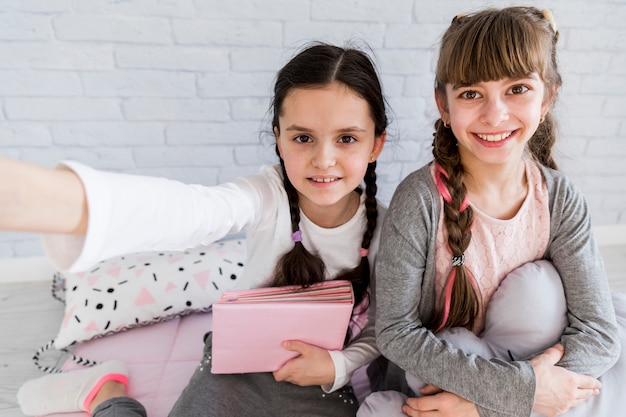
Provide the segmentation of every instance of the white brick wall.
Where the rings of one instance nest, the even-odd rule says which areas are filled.
[[[341,44],[348,40],[363,41],[372,46],[392,112],[389,143],[379,165],[380,198],[387,203],[400,179],[429,160],[432,126],[436,113],[432,95],[432,71],[439,37],[455,14],[489,5],[511,5],[512,1],[438,0],[126,0],[0,0],[0,154],[53,167],[58,159],[72,158],[103,169],[171,177],[192,183],[214,184],[256,171],[261,163],[275,161],[267,114],[275,72],[305,43],[316,39]],[[626,27],[626,0],[530,0],[523,3],[553,8],[561,34],[560,57],[564,85],[558,105],[562,135],[559,146],[561,167],[582,187],[590,204],[595,225],[626,224]],[[42,254],[36,235],[3,232],[0,236],[0,258]]]

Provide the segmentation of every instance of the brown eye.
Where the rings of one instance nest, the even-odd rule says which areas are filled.
[[[476,91],[472,90],[470,90],[463,92],[461,95],[462,98],[472,100],[470,99],[474,99],[478,97],[478,93]]]
[[[515,85],[517,86],[513,86],[510,90],[511,94],[521,94],[529,90],[528,87],[521,85]]]
[[[303,143],[307,143],[311,142],[311,138],[309,136],[305,135],[299,135],[294,138],[295,143],[296,142]]]
[[[339,138],[339,143],[346,144],[356,142],[356,139],[352,136],[351,136],[346,135]]]

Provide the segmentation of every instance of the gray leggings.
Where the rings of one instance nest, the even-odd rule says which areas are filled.
[[[330,394],[324,393],[319,386],[302,387],[286,382],[276,382],[272,373],[226,374],[215,375],[210,372],[212,356],[212,334],[208,333],[205,337],[204,355],[189,382],[170,412],[169,417],[274,417],[278,416],[291,417],[323,417],[327,416],[346,417],[354,417],[358,408],[358,402],[351,387],[347,386]],[[147,417],[146,411],[143,406],[135,400],[128,398],[116,398],[104,402],[94,410],[92,417]]]
[[[96,408],[92,414],[92,417],[148,417],[145,408],[137,401],[131,398],[125,397],[118,397],[106,401],[102,403]]]

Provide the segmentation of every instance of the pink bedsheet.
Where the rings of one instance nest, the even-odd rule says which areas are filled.
[[[101,361],[112,359],[119,359],[125,362],[129,369],[129,396],[138,400],[145,406],[150,417],[165,417],[186,385],[202,356],[204,334],[211,329],[211,313],[201,313],[173,319],[169,321],[138,328],[82,343],[74,350],[75,354],[89,359]],[[64,371],[81,367],[69,360],[63,367]],[[88,413],[68,413],[66,414],[55,414],[55,416],[88,416]]]
[[[129,369],[129,396],[136,399],[145,406],[150,417],[166,417],[193,373],[202,356],[204,334],[212,328],[212,313],[194,314],[164,322],[134,329],[82,343],[73,350],[75,354],[92,360],[103,361],[111,359],[119,359],[125,362]],[[355,372],[352,383],[358,399],[362,400],[369,390],[365,369]],[[89,413],[63,413],[53,415],[57,417],[87,417]],[[82,367],[68,360],[61,369],[68,370]]]

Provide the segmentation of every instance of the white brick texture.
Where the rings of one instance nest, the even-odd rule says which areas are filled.
[[[275,162],[268,112],[276,71],[306,43],[319,40],[343,45],[349,43],[371,47],[390,106],[389,141],[379,163],[379,197],[387,203],[399,181],[431,158],[432,125],[437,114],[432,92],[433,72],[439,38],[455,14],[490,6],[514,5],[520,2],[488,0],[310,0],[304,1],[282,0],[125,0],[2,0],[0,10],[0,154],[52,167],[60,159],[75,159],[102,169],[168,177],[187,182],[211,185],[257,171],[259,164]],[[560,33],[559,54],[564,84],[557,105],[560,127],[557,161],[587,195],[594,225],[626,224],[626,25],[626,0],[530,0],[523,3],[553,9]],[[4,232],[0,236],[0,258],[42,254],[37,235]]]

